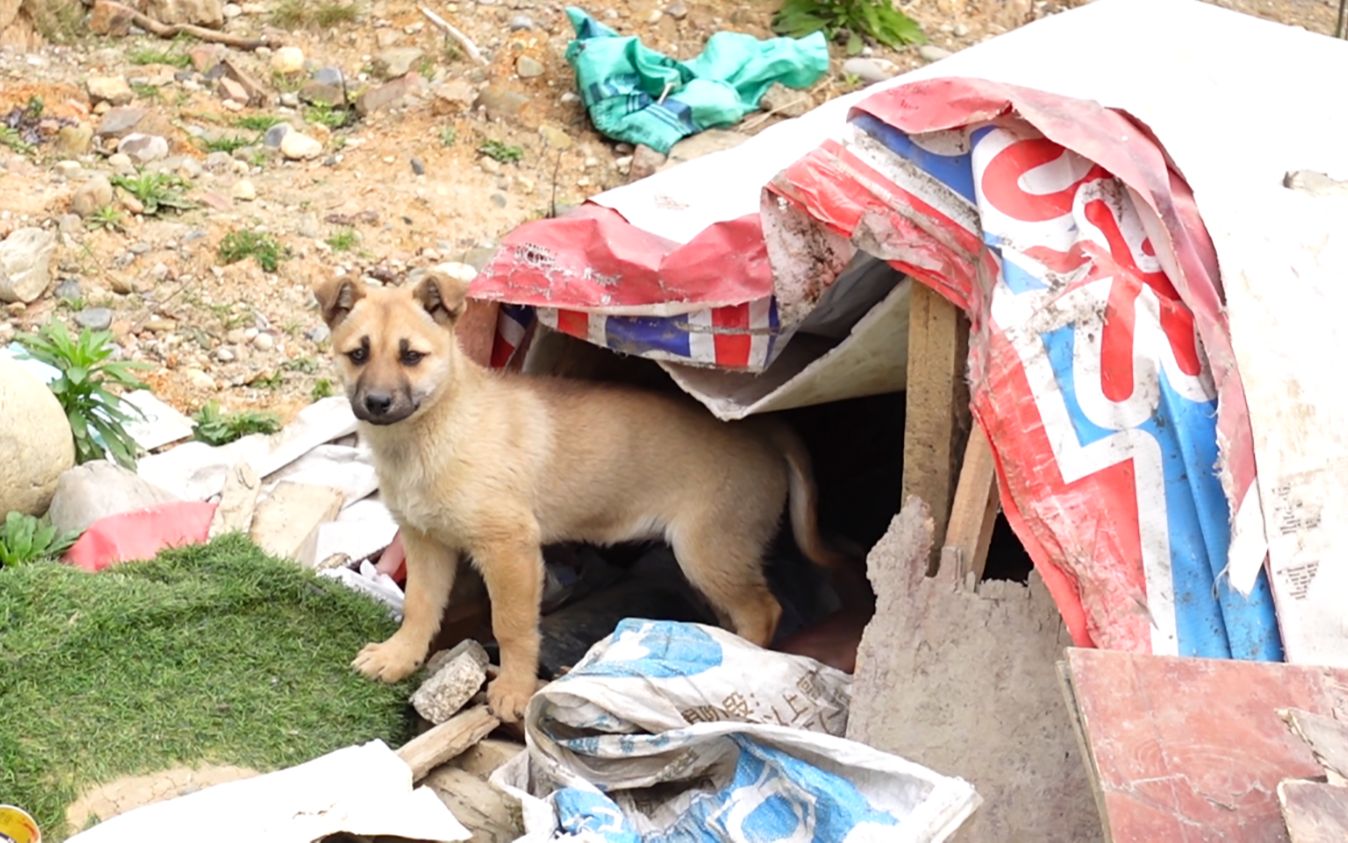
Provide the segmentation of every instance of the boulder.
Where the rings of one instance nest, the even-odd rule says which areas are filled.
[[[175,501],[174,496],[143,480],[134,473],[111,462],[100,460],[87,463],[70,469],[61,474],[56,484],[48,513],[51,523],[61,531],[82,532],[96,521],[104,517],[140,510]]]
[[[0,358],[0,513],[16,511],[31,515],[41,515],[46,512],[62,474],[74,465],[75,453],[72,433],[62,407],[44,382],[18,362]]]
[[[47,288],[50,282],[51,259],[56,245],[56,234],[33,226],[14,230],[0,245],[0,302],[18,302],[29,303],[37,299]]]

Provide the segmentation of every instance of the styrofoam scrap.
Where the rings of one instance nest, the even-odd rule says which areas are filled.
[[[300,411],[292,422],[274,435],[255,434],[218,447],[199,442],[189,442],[162,453],[148,456],[138,462],[138,472],[141,477],[186,500],[207,500],[221,491],[229,468],[240,463],[246,463],[261,477],[266,478],[318,447],[353,432],[356,427],[356,420],[345,397],[335,396],[314,403]]]
[[[424,681],[411,698],[412,705],[422,717],[434,724],[438,725],[450,719],[480,690],[486,678],[486,653],[478,643],[470,639],[462,642],[439,659],[433,659],[428,667],[434,667],[434,672]]]
[[[135,407],[141,414],[129,413],[131,419],[125,426],[128,433],[142,449],[149,451],[192,437],[194,430],[194,425],[191,419],[147,390],[138,390],[124,395],[123,400]]]
[[[212,787],[188,795],[138,808],[110,819],[70,838],[71,843],[140,843],[151,840],[190,840],[200,843],[234,843],[246,827],[248,838],[276,843],[308,843],[339,832],[360,836],[383,836],[448,843],[470,840],[471,834],[428,787],[414,788],[411,770],[394,751],[378,740],[361,745],[344,748],[292,768]]]
[[[315,448],[267,478],[263,487],[268,490],[280,482],[285,481],[327,486],[341,490],[345,498],[345,507],[365,498],[378,489],[378,480],[368,448],[354,447],[331,444],[325,444]]]
[[[319,575],[335,579],[353,590],[363,593],[384,604],[389,608],[390,614],[395,620],[400,622],[403,616],[404,596],[403,591],[391,577],[378,571],[373,563],[366,561],[361,562],[358,569],[347,567],[337,567],[317,570]]]
[[[397,524],[390,518],[386,520],[332,521],[318,525],[313,558],[306,563],[312,564],[338,553],[344,554],[355,560],[364,560],[388,547],[397,533]]]

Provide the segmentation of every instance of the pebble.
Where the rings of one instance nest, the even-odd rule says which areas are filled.
[[[204,162],[204,168],[208,171],[214,173],[219,173],[228,171],[233,168],[234,160],[230,153],[223,151],[216,151],[207,155]]]
[[[300,104],[300,98],[297,92],[282,92],[279,96],[279,102],[282,107],[287,108],[298,108]]]
[[[283,122],[270,127],[263,136],[263,144],[267,147],[279,150],[285,137],[293,131],[293,127],[288,123]]]
[[[970,30],[968,26],[962,23],[956,23],[953,29],[953,34],[957,37],[964,37],[968,35]]]
[[[201,176],[203,172],[203,168],[200,162],[193,158],[189,157],[184,157],[179,164],[177,170],[184,179],[193,180]]]
[[[424,175],[426,170],[424,162],[418,158],[414,157],[410,159],[410,165],[414,174],[419,176]]]
[[[320,344],[327,341],[330,337],[330,329],[325,324],[320,324],[313,327],[306,333],[306,337],[312,342],[316,344]]]
[[[270,67],[274,73],[288,76],[303,71],[305,58],[303,51],[299,48],[294,46],[284,46],[273,53],[270,60]]]
[[[924,61],[931,62],[935,62],[945,58],[951,55],[950,51],[932,44],[923,44],[918,49],[918,54]]]
[[[517,14],[510,20],[509,27],[511,31],[526,31],[536,28],[536,24],[532,18],[525,14]]]
[[[842,66],[842,70],[845,75],[854,76],[869,84],[881,82],[898,75],[900,69],[895,63],[881,58],[852,58],[845,61]]]
[[[542,76],[546,71],[544,65],[534,58],[527,56],[520,56],[516,62],[516,71],[519,77],[523,79],[536,78]]]
[[[89,217],[100,209],[112,204],[114,197],[113,188],[108,178],[100,173],[96,173],[76,190],[71,200],[70,210],[81,217]]]
[[[553,124],[543,124],[539,129],[539,134],[550,148],[561,150],[569,149],[573,144],[573,140],[570,134],[563,129]]]
[[[134,175],[135,171],[134,164],[129,155],[119,152],[112,155],[107,159],[107,163],[114,172],[120,175]]]
[[[66,278],[59,282],[54,291],[55,296],[60,300],[69,301],[73,301],[81,299],[83,295],[81,286],[78,280],[71,278]]]
[[[271,334],[265,333],[260,333],[252,339],[252,343],[254,347],[261,351],[271,351],[275,346],[275,339]]]
[[[123,138],[118,145],[118,152],[129,156],[132,160],[143,164],[147,164],[167,157],[169,153],[169,146],[167,140],[161,136],[138,133],[132,133]]]
[[[507,197],[503,194],[498,192],[491,195],[491,201],[499,208],[503,209],[507,207],[508,201]]]
[[[375,55],[371,63],[376,73],[385,79],[391,79],[405,75],[411,71],[413,67],[424,55],[423,51],[416,47],[391,47],[380,51]]]
[[[194,368],[184,369],[184,374],[189,383],[195,388],[202,391],[214,391],[216,388],[216,382],[206,373],[200,369]]]
[[[81,164],[76,161],[64,160],[56,163],[52,168],[54,173],[61,178],[66,179],[72,178],[82,170]]]
[[[109,308],[96,307],[81,310],[75,314],[74,319],[79,326],[92,330],[105,330],[111,326],[113,315]]]
[[[125,77],[118,76],[114,77],[90,77],[86,83],[86,89],[92,102],[107,102],[114,106],[121,106],[129,104],[134,98],[134,93]]]
[[[215,358],[222,363],[228,363],[233,362],[237,359],[237,355],[235,351],[229,347],[225,346],[217,349],[215,353]]]
[[[232,186],[231,195],[235,200],[242,201],[252,201],[256,199],[257,193],[255,186],[249,179],[241,179]]]
[[[323,144],[315,138],[298,131],[293,131],[284,135],[280,144],[280,150],[285,157],[292,160],[309,160],[317,157],[323,153]]]
[[[230,3],[225,5],[222,10],[223,15],[227,20],[231,20],[240,16],[243,14],[243,9],[237,4]]]
[[[664,13],[677,20],[683,20],[689,12],[687,7],[681,0],[677,0],[666,8]]]

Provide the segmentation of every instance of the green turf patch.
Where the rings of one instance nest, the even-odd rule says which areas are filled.
[[[44,562],[0,570],[0,798],[29,810],[44,829],[44,839],[59,840],[79,829],[63,829],[66,806],[87,789],[123,776],[200,763],[234,764],[265,771],[297,764],[336,749],[378,738],[395,747],[412,735],[406,701],[410,683],[394,686],[367,681],[348,666],[365,642],[383,639],[396,628],[383,607],[337,583],[268,557],[244,537],[233,534],[206,545],[166,552],[157,559],[89,574],[58,563]]]

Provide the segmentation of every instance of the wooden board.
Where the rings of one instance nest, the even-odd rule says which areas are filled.
[[[999,506],[995,459],[986,436],[976,423],[968,437],[941,556],[941,571],[953,573],[962,583],[971,573],[975,581],[981,580],[986,567],[988,552]]]
[[[934,571],[946,532],[958,468],[960,450],[969,415],[967,385],[965,379],[968,339],[967,323],[957,308],[931,289],[917,283],[911,292],[908,346],[908,366],[902,497],[916,496],[925,502],[933,518],[935,543],[928,566]]]
[[[1328,712],[1348,704],[1348,671],[1274,663],[1180,658],[1073,648],[1067,654],[1068,697],[1079,716],[1108,839],[1121,843],[1136,841],[1247,841],[1269,843],[1289,840],[1275,792],[1283,779],[1321,776],[1321,770],[1308,746],[1290,733],[1277,711],[1288,706]]]

